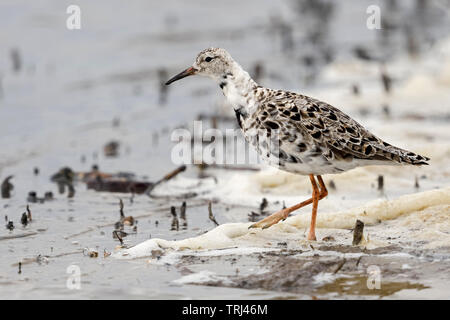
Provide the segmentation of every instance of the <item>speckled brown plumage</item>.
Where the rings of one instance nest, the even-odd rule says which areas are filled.
[[[259,87],[254,87],[254,95],[257,100],[258,108],[252,114],[238,113],[237,116],[246,137],[258,150],[263,158],[275,166],[277,157],[280,169],[293,172],[307,174],[314,174],[335,173],[353,168],[358,166],[374,164],[405,164],[420,165],[427,164],[428,158],[394,146],[378,138],[353,119],[338,109],[324,102],[296,93]],[[251,130],[267,130],[278,135],[279,144],[272,148],[268,148],[269,142],[255,138],[255,132]],[[273,153],[278,149],[278,155]]]

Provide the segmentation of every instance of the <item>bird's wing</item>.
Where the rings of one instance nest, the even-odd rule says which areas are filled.
[[[326,147],[327,151],[323,155],[329,159],[344,160],[350,158],[404,162],[415,164],[426,164],[427,158],[397,147],[393,146],[377,137],[370,132],[348,115],[336,108],[324,102],[302,95],[296,94],[295,98],[291,97],[287,99],[275,96],[273,99],[277,100],[275,104],[279,106],[279,116],[292,123],[300,130],[308,135],[316,144]]]

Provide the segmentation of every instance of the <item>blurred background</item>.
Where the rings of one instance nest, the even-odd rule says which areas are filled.
[[[449,119],[448,86],[439,93],[429,91],[440,84],[421,82],[429,80],[450,81],[448,42],[450,26],[450,9],[448,1],[397,0],[375,1],[309,1],[305,0],[267,1],[231,1],[221,2],[201,1],[133,1],[125,5],[122,1],[15,1],[1,0],[0,94],[0,119],[1,131],[0,170],[6,170],[6,166],[33,157],[36,166],[50,169],[62,165],[90,167],[94,162],[109,170],[127,170],[121,160],[150,176],[154,175],[155,167],[170,166],[167,144],[162,143],[176,126],[185,126],[200,114],[224,113],[222,93],[207,79],[192,78],[167,88],[161,85],[170,76],[191,64],[199,51],[210,46],[224,47],[262,85],[310,94],[335,105],[353,116],[358,112],[364,117],[394,116],[400,110],[413,114],[431,108],[436,112],[435,117]],[[66,28],[67,6],[77,4],[81,10],[81,30],[70,30]],[[119,161],[102,156],[102,147],[111,140],[119,140],[122,157]],[[366,22],[372,14],[365,12],[370,5],[379,6],[381,15],[381,29],[370,30]],[[424,71],[428,76],[410,84],[409,92],[400,92],[411,77]],[[424,99],[405,101],[404,96],[418,94],[417,88],[424,92]],[[436,96],[439,105],[431,101]]]

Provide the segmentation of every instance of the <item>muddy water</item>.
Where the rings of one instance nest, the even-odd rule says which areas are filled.
[[[401,20],[427,21],[417,34],[417,41],[425,41],[417,57],[411,57],[404,51],[406,40],[400,26],[388,40],[365,27],[367,1],[336,6],[316,43],[310,43],[317,27],[307,28],[321,12],[305,10],[288,2],[257,1],[216,3],[214,8],[204,1],[189,4],[173,1],[155,4],[143,0],[125,8],[120,1],[81,1],[82,30],[73,32],[65,29],[66,9],[59,1],[41,1],[38,5],[23,1],[2,1],[0,64],[0,180],[14,174],[12,199],[0,199],[0,219],[7,215],[16,227],[12,232],[0,227],[0,298],[143,298],[182,299],[186,298],[255,299],[342,298],[449,298],[449,193],[441,194],[436,201],[394,201],[401,196],[445,189],[450,183],[448,114],[449,106],[449,72],[448,18],[438,5],[429,6],[424,17],[411,6],[391,13]],[[306,179],[263,168],[259,171],[207,170],[201,174],[192,166],[184,174],[154,191],[157,198],[93,192],[78,182],[74,199],[59,194],[48,177],[64,165],[85,172],[97,163],[104,172],[133,171],[140,179],[155,181],[177,166],[170,161],[172,146],[169,135],[175,127],[188,126],[200,114],[227,113],[219,90],[205,79],[193,79],[170,87],[166,104],[160,105],[158,73],[161,67],[171,74],[188,66],[198,51],[211,45],[224,46],[250,71],[258,61],[264,65],[263,85],[306,92],[339,106],[386,140],[432,157],[434,163],[426,168],[365,168],[325,178],[327,184],[335,183],[329,197],[320,204],[318,243],[308,243],[305,238],[309,207],[299,211],[299,218],[265,231],[246,231],[251,211],[258,213],[262,197],[268,198],[269,206],[260,217],[311,195]],[[384,94],[379,79],[379,63],[354,58],[356,45],[365,45],[370,52],[388,59],[387,67],[395,79],[392,94]],[[123,246],[111,235],[119,216],[119,198],[125,202],[125,214],[137,218],[137,230],[127,227]],[[56,200],[30,204],[34,222],[23,228],[19,221],[27,203],[26,196],[32,189],[40,195],[52,190]],[[171,231],[170,205],[178,208],[185,199],[187,203],[187,230]],[[351,228],[357,216],[365,222],[365,245],[353,248]],[[133,258],[131,249],[149,239],[180,240],[185,246],[174,248],[158,240]],[[106,158],[101,147],[113,139],[121,142],[118,158]],[[11,61],[11,49],[17,48],[22,66],[14,72]],[[221,229],[208,219],[207,201],[214,200],[213,211]],[[80,289],[73,288],[73,267],[80,272]],[[381,173],[385,179],[384,190],[377,190],[377,178]],[[369,288],[372,275],[378,276],[380,287]],[[350,89],[357,82],[362,95],[353,96]],[[218,123],[221,128],[236,127],[234,122]],[[182,199],[185,192],[197,192],[197,197]],[[369,211],[365,221],[364,210],[355,209],[367,205]],[[39,175],[33,175],[33,167],[39,167]],[[334,59],[326,66],[327,55]],[[99,257],[88,256],[95,250]]]

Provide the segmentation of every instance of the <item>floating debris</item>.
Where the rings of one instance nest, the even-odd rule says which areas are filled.
[[[362,221],[358,220],[357,219],[353,232],[353,240],[352,245],[354,245],[355,246],[360,244],[363,238],[364,223]]]
[[[14,177],[11,175],[4,179],[4,180],[1,185],[1,192],[2,198],[10,198],[11,196],[11,192],[14,188],[13,184],[9,181]]]
[[[32,215],[31,211],[29,207],[29,205],[27,205],[26,208],[27,214],[27,218],[30,223],[32,220]]]
[[[208,205],[209,219],[217,226],[219,226],[219,224],[216,220],[214,215],[212,211],[212,201],[209,201]]]
[[[260,216],[261,215],[253,211],[250,211],[252,212],[248,214],[248,221],[251,222],[256,222],[259,218]]]
[[[110,141],[104,146],[103,150],[106,157],[116,157],[119,155],[119,151],[120,143],[117,141]]]
[[[139,194],[143,194],[152,184],[151,182],[147,182],[128,180],[125,178],[112,178],[104,179],[98,176],[94,179],[87,180],[87,188],[90,189],[101,192],[110,192]]]
[[[22,215],[21,220],[21,224],[25,227],[27,226],[28,222],[28,217],[26,212],[25,211]]]
[[[27,198],[27,202],[34,203],[38,202],[39,199],[37,197],[37,193],[34,191],[30,191],[28,194]]]
[[[115,224],[115,229],[118,230],[123,230],[124,226],[122,222],[121,221],[117,221]]]
[[[266,198],[263,198],[259,208],[261,213],[261,215],[268,206],[268,202]]]
[[[357,267],[359,265],[362,258],[362,256],[360,256],[357,261],[356,264]]]
[[[333,274],[337,274],[335,273],[339,272],[346,262],[346,261],[345,257],[339,264],[333,273]]]
[[[91,249],[86,248],[83,250],[83,254],[90,257],[91,258],[97,258],[98,256],[98,251]]]
[[[329,183],[329,188],[333,190],[336,190],[336,186],[334,180],[330,180]]]
[[[120,222],[124,225],[132,226],[135,222],[135,220],[133,216],[129,216],[125,217],[123,209],[124,209],[124,204],[122,200],[123,199],[119,199],[120,213]]]
[[[184,201],[181,206],[180,209],[180,217],[182,230],[186,230],[187,228],[186,211],[186,202]]]
[[[62,195],[65,191],[66,186],[67,186],[69,190],[68,197],[71,198],[74,196],[75,192],[73,185],[75,174],[72,169],[68,167],[65,167],[60,169],[57,173],[51,176],[51,181],[57,183],[59,192]]]
[[[335,241],[335,238],[332,236],[327,236],[323,238],[322,241],[329,242]]]
[[[173,217],[171,227],[171,231],[178,231],[179,229],[179,222],[177,217],[176,208],[173,206],[170,208],[172,217]]]
[[[71,184],[69,184],[68,187],[68,198],[73,198],[75,194],[75,189],[73,185]]]
[[[384,179],[383,175],[379,175],[377,181],[378,185],[377,189],[380,191],[383,191],[384,187]]]
[[[45,193],[44,198],[46,201],[49,201],[54,199],[53,192],[49,191]]]
[[[268,202],[266,198],[263,198],[261,203],[259,207],[259,213],[257,213],[253,211],[249,214],[248,215],[249,221],[251,222],[255,222],[257,218],[258,217],[267,213],[264,211],[268,206]]]
[[[371,56],[370,56],[367,49],[363,47],[359,46],[356,46],[353,50],[354,55],[358,58],[364,60],[370,61],[371,60],[376,60]]]
[[[185,171],[186,170],[186,166],[184,165],[182,165],[180,166],[166,175],[161,179],[154,183],[149,186],[145,192],[149,197],[151,193],[156,186],[163,182],[169,181],[170,180],[175,177],[180,173]]]
[[[122,230],[114,230],[112,234],[113,235],[113,239],[119,239],[119,240],[124,238],[128,236],[128,233]]]
[[[13,221],[9,221],[6,226],[6,228],[10,231],[11,231],[15,228],[14,227]]]
[[[120,243],[121,246],[123,246],[123,237],[128,235],[124,232],[120,230],[114,230],[113,233],[113,239],[118,239]]]
[[[46,256],[42,256],[40,253],[36,258],[36,262],[40,265],[44,263],[47,264],[49,263],[47,262],[49,262],[47,257]]]

